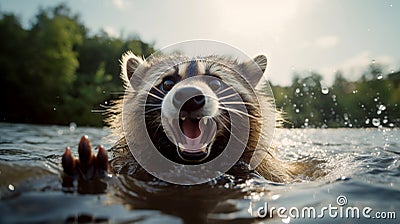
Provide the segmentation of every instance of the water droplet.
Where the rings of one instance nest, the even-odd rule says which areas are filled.
[[[325,95],[329,93],[329,88],[325,87],[322,87],[321,90],[322,94],[326,94]]]
[[[53,111],[56,111],[56,107],[53,107]]]
[[[384,119],[383,122],[383,124],[386,124],[388,121],[388,119]]]
[[[376,97],[375,99],[374,97],[374,102],[377,102],[379,98],[380,97]]]
[[[71,132],[74,132],[77,126],[78,125],[74,122],[72,122],[69,124],[69,128]]]
[[[10,184],[9,183],[8,188],[10,191],[14,191],[15,189],[14,185]]]
[[[63,134],[63,130],[62,129],[58,129],[57,132],[58,135],[62,135]]]
[[[380,125],[380,121],[379,118],[373,118],[372,120],[372,124],[377,127]]]
[[[101,92],[104,94],[107,92],[104,90]]]
[[[298,108],[294,111],[297,113],[301,112],[300,111]]]
[[[354,94],[358,93],[358,92],[357,88],[356,90],[353,90],[352,93]]]
[[[373,59],[372,62],[372,64],[375,64],[375,59]],[[369,32],[369,29],[368,30]]]
[[[383,77],[382,73],[378,73],[377,76],[378,81],[379,80],[383,78]]]
[[[393,68],[391,71],[391,74],[395,73],[394,72]]]
[[[382,104],[380,105],[379,105],[378,109],[382,111],[386,110],[386,106]]]
[[[370,123],[370,119],[366,119],[365,122],[365,124],[369,124]]]
[[[105,101],[104,104],[107,105],[108,103],[108,101]]]
[[[390,122],[389,127],[394,127],[394,125],[395,124],[391,123]]]
[[[349,118],[348,114],[347,113],[343,113],[345,114],[343,115],[345,120],[348,120]]]
[[[300,93],[300,89],[298,88],[296,88],[295,92],[298,93]]]
[[[278,194],[274,195],[273,194],[271,198],[272,200],[276,200],[281,197],[280,196],[279,194]]]
[[[379,115],[383,112],[380,110],[379,110],[377,111],[377,115]]]

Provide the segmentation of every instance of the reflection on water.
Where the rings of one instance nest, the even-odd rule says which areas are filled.
[[[65,146],[73,146],[75,153],[80,136],[88,134],[93,143],[100,143],[109,147],[110,143],[104,139],[109,133],[106,129],[12,124],[0,124],[0,223],[53,222],[77,221],[82,222],[131,222],[192,223],[201,222],[218,223],[232,221],[243,223],[262,221],[257,215],[257,210],[268,203],[268,207],[302,208],[306,206],[313,206],[317,209],[330,205],[338,206],[336,199],[340,194],[347,197],[347,206],[370,207],[375,211],[399,211],[400,203],[400,129],[278,129],[273,143],[278,147],[278,157],[285,160],[306,162],[311,165],[308,172],[318,178],[302,177],[305,181],[289,184],[278,184],[267,181],[254,175],[246,180],[225,175],[209,183],[193,186],[179,186],[157,181],[140,181],[124,175],[114,176],[101,181],[81,184],[75,181],[72,188],[62,188],[60,158]],[[281,218],[274,214],[274,219],[267,221],[279,223],[286,222],[308,223],[310,219]],[[365,223],[373,219],[343,219],[338,221]],[[323,221],[330,224],[339,220],[324,216]],[[393,220],[378,220],[397,223]],[[321,218],[310,221],[319,222]]]

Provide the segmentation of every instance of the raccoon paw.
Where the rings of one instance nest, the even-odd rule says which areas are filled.
[[[64,173],[64,176],[69,177],[77,178],[80,180],[89,180],[97,178],[102,178],[107,176],[109,169],[109,165],[107,152],[102,145],[98,146],[98,151],[97,155],[94,155],[91,144],[87,136],[82,136],[78,146],[78,150],[79,158],[75,158],[68,146],[62,156],[62,165]]]

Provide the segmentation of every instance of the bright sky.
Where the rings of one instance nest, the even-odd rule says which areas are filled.
[[[84,24],[94,33],[102,29],[114,36],[138,34],[144,42],[154,42],[158,49],[177,42],[193,39],[213,39],[233,45],[249,55],[264,53],[270,58],[266,77],[274,84],[287,85],[291,83],[293,71],[315,71],[322,74],[327,85],[333,81],[335,70],[342,70],[347,78],[353,80],[358,78],[363,70],[372,62],[384,64],[387,73],[400,70],[400,1],[390,0],[337,0],[333,1],[311,0],[224,0],[183,1],[173,0],[72,0],[67,2],[72,11],[80,14]],[[62,0],[0,0],[0,11],[13,12],[22,17],[23,24],[29,27],[29,22],[37,12],[39,6],[45,7],[54,6]]]

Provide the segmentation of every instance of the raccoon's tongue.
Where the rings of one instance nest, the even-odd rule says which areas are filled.
[[[196,119],[196,120],[188,118],[181,120],[181,130],[183,135],[176,135],[181,136],[179,142],[178,142],[180,150],[187,153],[207,153],[206,146],[211,142],[214,137],[216,133],[216,129],[217,125],[212,118],[203,117],[201,120]]]
[[[201,135],[201,131],[199,127],[199,120],[185,119],[182,123],[182,130],[185,136],[189,138],[194,139],[200,136]]]

